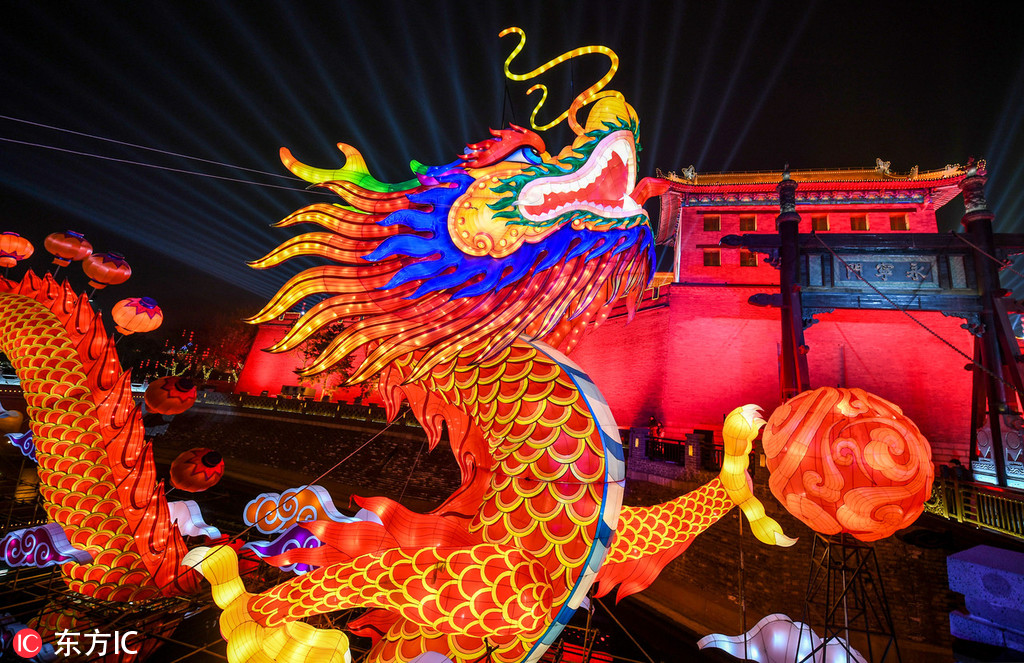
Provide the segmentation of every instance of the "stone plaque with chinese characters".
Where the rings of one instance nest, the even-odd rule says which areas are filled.
[[[832,255],[834,286],[859,290],[868,289],[872,286],[882,291],[933,290],[940,290],[938,263],[935,256],[919,255],[867,254],[837,254],[838,258]]]
[[[956,235],[935,233],[877,234],[811,234],[798,236],[799,265],[798,279],[802,309],[816,312],[843,309],[897,310],[902,309],[937,311],[973,320],[982,310],[975,259],[976,249],[966,240],[960,241]],[[780,237],[758,233],[723,237],[722,244],[767,254],[765,263],[779,266]],[[997,235],[997,256],[1024,254],[1024,235]],[[757,305],[778,305],[771,294],[759,293],[750,300]]]

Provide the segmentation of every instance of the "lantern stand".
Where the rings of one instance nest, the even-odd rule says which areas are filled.
[[[902,663],[890,609],[887,600],[874,546],[870,543],[860,541],[845,533],[826,537],[816,532],[812,543],[809,579],[803,608],[802,621],[812,629],[823,623],[820,644],[802,657],[798,653],[794,663],[813,662],[832,638],[840,637],[846,641],[846,659],[851,660],[850,651],[862,642],[850,643],[850,633],[862,634],[866,640],[866,652],[860,650],[867,660],[876,663],[887,662],[890,652],[894,653],[896,661]],[[873,636],[885,642],[879,659],[875,660]]]
[[[493,660],[492,657],[493,652],[497,650],[497,646],[493,646],[488,642],[484,640],[485,650],[485,654],[479,658],[472,663],[492,663]]]

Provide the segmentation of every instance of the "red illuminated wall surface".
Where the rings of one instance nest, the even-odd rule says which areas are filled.
[[[334,401],[355,402],[360,395],[360,389],[356,387],[341,387],[337,385],[338,379],[328,380],[327,388],[320,384],[301,383],[295,372],[303,366],[303,358],[298,351],[275,354],[263,351],[281,340],[298,319],[300,314],[290,312],[273,321],[260,325],[252,347],[249,352],[235,388],[235,393],[245,393],[258,396],[266,392],[266,396],[276,396],[282,393],[282,387],[306,385],[315,387],[315,398],[320,399],[327,395],[329,399]],[[382,401],[375,391],[367,398],[362,398],[360,402],[382,405]],[[361,357],[357,353],[356,360]]]
[[[615,316],[583,340],[571,357],[592,377],[606,398],[620,427],[644,426],[653,414],[665,425],[665,437],[678,438],[696,429],[713,430],[718,436],[725,415],[740,404],[757,403],[769,414],[780,402],[778,348],[780,325],[778,310],[751,306],[745,300],[754,293],[770,291],[763,287],[674,284],[660,288],[659,299],[651,302],[627,325],[625,315]],[[963,368],[967,361],[898,312],[839,311],[819,317],[820,322],[805,331],[811,386],[858,386],[897,403],[919,426],[932,443],[935,461],[944,462],[954,455],[966,462],[968,453],[971,377]],[[916,314],[928,326],[966,352],[971,352],[971,337],[958,325],[965,321],[935,313]]]
[[[713,430],[718,437],[724,416],[739,404],[756,403],[769,413],[780,403],[779,346],[781,329],[779,309],[755,307],[747,302],[752,294],[778,292],[778,272],[757,255],[755,266],[740,266],[740,249],[718,248],[720,238],[727,234],[774,233],[778,206],[774,181],[751,182],[738,178],[703,185],[676,181],[662,200],[662,224],[676,237],[675,283],[657,288],[657,298],[646,303],[630,325],[621,313],[583,340],[572,356],[602,390],[620,427],[645,426],[652,414],[664,424],[666,437],[680,438],[696,429]],[[932,442],[935,461],[944,462],[955,456],[966,462],[969,454],[971,374],[963,368],[968,361],[899,311],[839,310],[817,315],[819,322],[805,330],[811,386],[847,386],[864,388],[900,405]],[[818,217],[822,233],[849,233],[866,222],[870,233],[936,232],[935,209],[958,194],[957,179],[906,183],[883,181],[869,171],[860,182],[800,182],[797,191],[801,233],[811,232],[812,218]],[[921,322],[970,356],[973,338],[960,326],[966,320],[937,313],[914,313]],[[720,265],[705,265],[705,250],[719,251]]]
[[[266,390],[267,395],[274,396],[280,393],[283,385],[299,385],[295,370],[301,366],[301,356],[295,351],[282,354],[273,354],[262,351],[280,341],[298,318],[298,314],[289,313],[277,320],[260,325],[255,339],[235,387],[236,393],[245,393],[259,395]]]

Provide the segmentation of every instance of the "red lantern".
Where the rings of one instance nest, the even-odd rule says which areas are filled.
[[[90,279],[89,283],[93,288],[102,289],[109,285],[117,285],[126,281],[131,275],[131,269],[122,255],[115,253],[95,253],[85,259],[82,264],[83,270]]]
[[[14,267],[18,261],[23,260],[31,256],[34,251],[34,247],[28,240],[13,232],[4,232],[0,234],[0,266],[5,267]]]
[[[224,474],[224,461],[218,452],[205,448],[194,448],[180,454],[172,463],[170,473],[171,482],[174,487],[189,492],[199,492],[204,491],[216,484]]]
[[[125,335],[151,331],[159,327],[163,319],[163,314],[156,301],[148,297],[141,298],[127,298],[116,303],[112,310],[112,314],[117,331]]]
[[[92,255],[93,247],[80,233],[69,231],[52,233],[45,238],[44,243],[45,249],[54,256],[53,263],[59,266],[67,266],[73,261],[80,261]]]
[[[790,513],[817,532],[828,535],[846,532],[863,541],[872,541],[886,537],[916,520],[930,496],[933,477],[930,445],[914,423],[896,405],[863,390],[825,387],[801,393],[783,404],[771,416],[763,431],[763,444],[770,475],[769,485],[774,495]]]
[[[195,402],[197,395],[196,387],[192,381],[183,377],[169,376],[155,380],[148,385],[144,398],[146,406],[149,411],[167,415],[174,415],[182,413],[191,407]]]

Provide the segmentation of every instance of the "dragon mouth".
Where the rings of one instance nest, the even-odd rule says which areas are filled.
[[[601,140],[585,164],[578,170],[563,176],[547,177],[529,182],[522,190],[516,203],[524,219],[534,223],[545,222],[574,210],[586,211],[607,219],[621,219],[645,213],[639,202],[631,196],[636,186],[636,162],[634,136],[629,130],[615,131]]]

